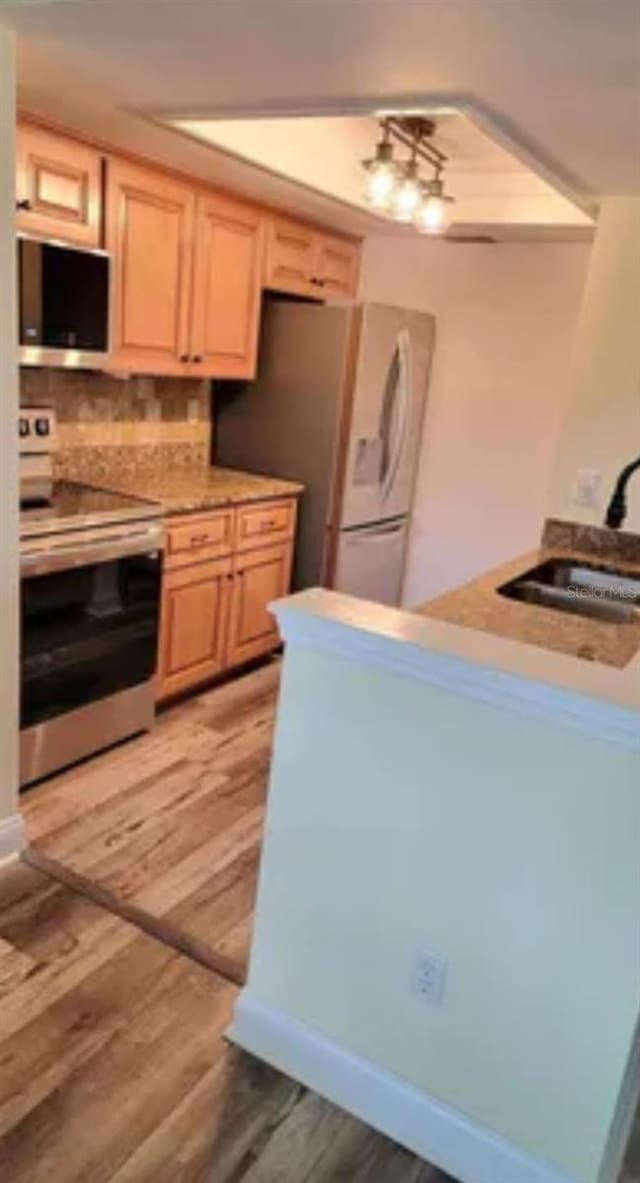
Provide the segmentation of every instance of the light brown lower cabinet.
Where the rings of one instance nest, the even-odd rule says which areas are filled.
[[[227,612],[231,579],[231,561],[227,559],[197,564],[164,573],[160,636],[158,697],[164,698],[181,691],[222,671],[225,666]]]
[[[278,642],[278,633],[275,620],[267,608],[268,603],[287,594],[290,581],[292,550],[289,542],[246,553],[236,560],[232,585],[228,637],[227,661],[229,665],[236,665],[270,651]]]
[[[202,683],[221,672],[272,651],[279,644],[278,630],[267,604],[288,593],[290,583],[296,508],[294,499],[283,499],[176,519],[168,523],[163,579],[156,698],[161,701]]]

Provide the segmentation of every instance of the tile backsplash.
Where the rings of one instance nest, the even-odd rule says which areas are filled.
[[[209,382],[177,378],[133,377],[121,379],[106,374],[83,371],[25,368],[20,372],[20,398],[23,405],[46,405],[55,408],[58,429],[55,474],[57,478],[90,482],[137,470],[149,474],[160,468],[180,469],[209,464],[211,449],[211,395]]]

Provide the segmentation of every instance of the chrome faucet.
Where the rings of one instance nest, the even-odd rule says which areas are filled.
[[[605,525],[614,529],[620,528],[624,522],[627,513],[626,490],[629,481],[634,472],[640,468],[640,456],[623,468],[618,477],[607,510],[605,518]]]

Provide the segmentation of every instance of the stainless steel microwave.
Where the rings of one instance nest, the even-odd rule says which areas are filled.
[[[72,247],[56,242],[49,242],[18,236],[18,299],[20,364],[53,365],[99,368],[106,359],[109,347],[109,282],[110,258],[106,252]]]

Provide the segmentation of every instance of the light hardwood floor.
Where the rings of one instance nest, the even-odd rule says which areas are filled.
[[[0,873],[0,1179],[9,1183],[288,1183],[443,1183],[447,1178],[290,1081],[231,1048],[222,1037],[245,968],[250,936],[279,671],[275,660],[237,680],[211,690],[163,713],[153,733],[102,755],[28,792],[22,799],[34,866],[18,865]],[[640,1183],[640,1122],[637,1126],[620,1183]]]
[[[275,660],[238,679],[222,685],[162,713],[153,732],[103,754],[26,792],[22,799],[32,864],[72,886],[87,891],[94,899],[238,983],[244,980],[250,937],[280,663]]]
[[[0,1178],[7,1183],[446,1183],[446,1177],[287,1078],[227,1044],[223,1038],[238,987],[21,862],[0,871]]]

